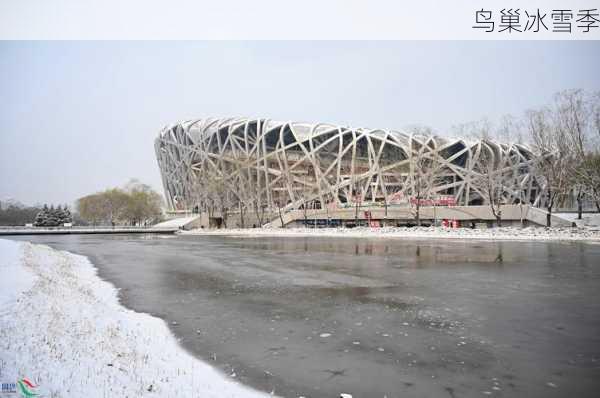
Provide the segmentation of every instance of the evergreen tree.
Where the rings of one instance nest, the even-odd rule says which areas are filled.
[[[64,222],[67,223],[72,223],[72,215],[66,204],[65,203],[63,211],[65,216],[64,218]]]
[[[37,227],[44,226],[45,222],[46,215],[48,210],[47,205],[44,205],[42,209],[38,212],[35,219],[34,224]]]
[[[58,205],[55,212],[57,221],[57,225],[62,226],[66,222],[64,221],[66,216],[63,209]]]
[[[51,205],[49,211],[48,210],[48,215],[46,219],[45,226],[50,227],[54,227],[59,225],[59,220],[57,212],[57,209],[53,206],[55,205]]]
[[[65,223],[71,222],[72,218],[71,214],[66,205],[62,209],[60,205],[55,208],[53,204],[49,207],[45,204],[40,212],[37,213],[34,224],[36,226],[52,227],[61,226]]]

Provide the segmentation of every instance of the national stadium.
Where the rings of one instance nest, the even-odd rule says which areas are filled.
[[[534,152],[524,145],[486,140],[453,139],[386,129],[355,128],[324,123],[283,122],[266,119],[232,118],[207,118],[181,122],[163,128],[154,143],[168,206],[173,213],[181,212],[206,213],[208,220],[206,226],[285,226],[306,224],[354,226],[376,221],[381,225],[411,223],[417,206],[422,208],[422,217],[427,223],[446,216],[465,221],[489,222],[492,218],[489,203],[490,194],[485,182],[488,175],[499,188],[506,220],[523,219],[523,206],[535,213],[543,197],[533,171]],[[530,216],[525,216],[531,222],[537,222]]]

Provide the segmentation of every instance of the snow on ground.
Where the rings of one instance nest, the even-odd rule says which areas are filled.
[[[427,239],[432,238],[485,240],[547,240],[576,241],[583,240],[600,242],[600,231],[583,228],[543,228],[539,227],[517,228],[511,227],[480,229],[459,228],[457,229],[437,227],[395,227],[373,228],[359,227],[361,228],[322,228],[258,229],[226,229],[210,230],[198,229],[190,231],[180,231],[181,234],[200,235],[210,235],[257,236],[288,236],[301,237],[308,236],[331,237],[370,237]]]
[[[153,225],[153,228],[179,228],[184,226],[196,220],[201,216],[197,215],[194,215],[192,216],[175,218]]]
[[[583,213],[581,220],[577,219],[578,215],[576,212],[571,212],[569,213],[554,213],[560,217],[566,219],[570,221],[576,222],[577,225],[581,227],[585,226],[592,227],[600,227],[600,213]]]
[[[182,349],[163,321],[149,315],[128,310],[119,304],[116,289],[98,277],[95,268],[85,257],[54,250],[46,246],[0,240],[0,383],[13,382],[25,376],[39,386],[36,391],[50,397],[127,397],[145,396],[168,397],[263,397],[268,395],[250,389],[228,378],[206,363],[195,358]]]
[[[8,315],[12,314],[10,310],[17,304],[21,292],[29,290],[33,284],[34,278],[32,274],[21,265],[21,250],[18,244],[12,244],[12,242],[0,240],[0,317],[3,318]],[[2,374],[0,371],[0,383]]]

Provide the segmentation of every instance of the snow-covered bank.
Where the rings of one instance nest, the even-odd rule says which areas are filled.
[[[589,227],[596,228],[600,227],[600,213],[582,213],[582,219],[578,219],[578,213],[574,212],[570,213],[555,213],[555,215],[559,216],[564,219],[574,222],[580,227]]]
[[[407,238],[420,239],[425,238],[491,240],[527,240],[538,241],[542,240],[575,241],[595,241],[600,242],[600,232],[583,228],[508,228],[471,229],[465,228],[418,227],[408,228],[402,227],[364,228],[324,228],[320,229],[306,228],[280,229],[226,229],[210,230],[198,229],[190,231],[181,231],[177,233],[188,235],[223,235],[257,237],[262,236],[269,237],[278,236],[302,237],[307,236],[330,237],[358,237]]]
[[[126,309],[118,303],[116,288],[98,277],[95,268],[85,257],[54,250],[46,246],[21,243],[0,239],[0,382],[12,383],[25,376],[39,386],[35,391],[49,397],[71,397],[75,396],[98,397],[152,396],[161,397],[262,397],[268,395],[240,385],[183,350],[162,320]]]

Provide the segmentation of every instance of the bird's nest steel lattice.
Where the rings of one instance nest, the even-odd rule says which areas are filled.
[[[538,203],[540,192],[532,172],[534,153],[525,146],[485,140],[450,139],[432,135],[428,136],[383,129],[352,128],[321,123],[313,124],[242,118],[207,118],[178,123],[164,128],[155,141],[155,149],[168,204],[172,210],[204,210],[218,199],[224,207],[235,209],[242,205],[245,209],[299,209],[305,206],[315,208],[327,205],[343,207],[356,203],[379,205],[409,205],[421,177],[426,177],[420,162],[426,158],[429,170],[436,170],[436,177],[427,179],[430,185],[426,190],[428,197],[451,196],[457,205],[486,204],[489,198],[478,183],[484,173],[494,173],[500,182],[504,203]]]

